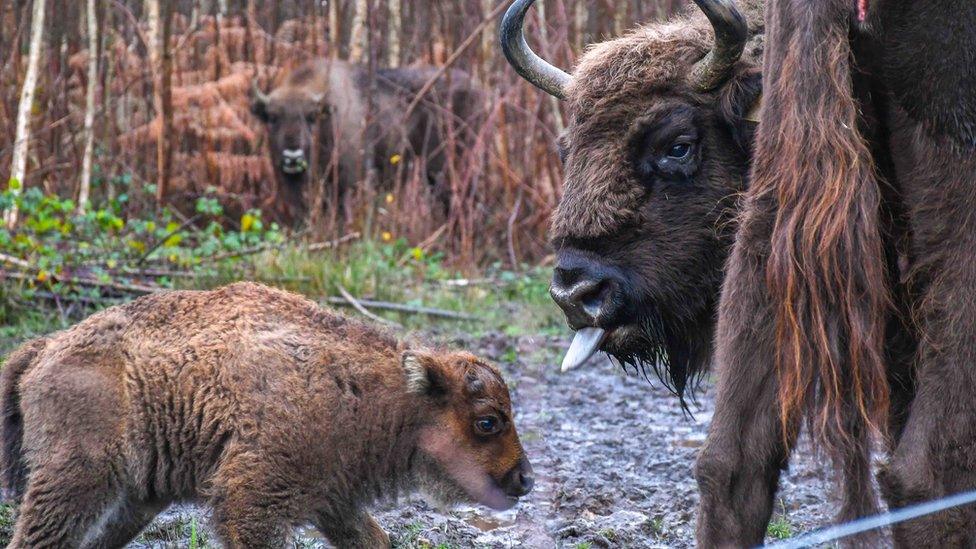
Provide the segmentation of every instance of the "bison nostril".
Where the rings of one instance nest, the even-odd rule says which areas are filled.
[[[530,492],[534,486],[534,478],[531,474],[527,473],[520,473],[519,476],[520,486],[524,495]]]
[[[586,313],[595,319],[599,316],[604,306],[608,299],[612,284],[609,280],[603,280],[587,288],[583,288],[577,298]]]

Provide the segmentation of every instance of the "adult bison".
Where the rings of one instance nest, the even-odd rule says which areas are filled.
[[[644,25],[628,35],[590,47],[571,76],[545,62],[528,48],[520,28],[533,0],[516,0],[507,13],[501,28],[504,52],[519,74],[546,92],[567,100],[570,123],[558,142],[565,169],[564,195],[553,217],[550,234],[557,256],[550,292],[577,334],[563,363],[564,369],[580,364],[599,349],[634,367],[653,369],[682,400],[709,363],[716,307],[725,259],[734,237],[737,197],[745,190],[754,124],[747,119],[761,92],[762,10],[760,1],[746,2],[742,13],[726,1],[696,1],[701,11],[690,11],[667,23]]]
[[[881,432],[892,454],[880,477],[882,490],[892,508],[976,487],[976,230],[976,3],[955,1],[770,0],[767,7],[764,97],[752,179],[723,290],[717,333],[718,394],[715,415],[696,470],[702,495],[697,538],[702,546],[750,546],[762,542],[779,476],[804,421],[844,467],[848,490],[862,492],[861,511],[873,507],[869,463],[871,434]],[[971,505],[894,527],[895,542],[902,547],[970,547],[976,544],[976,511]]]
[[[346,191],[373,171],[380,181],[389,181],[400,167],[421,159],[422,173],[434,187],[433,192],[444,202],[449,195],[444,180],[448,153],[465,150],[474,139],[483,110],[483,94],[468,73],[451,69],[439,75],[439,69],[432,67],[378,69],[373,79],[365,67],[339,60],[318,59],[305,62],[286,74],[281,84],[266,94],[253,86],[251,111],[267,125],[273,167],[277,180],[277,196],[287,218],[300,218],[308,209],[310,177],[328,177],[336,184],[332,196],[341,200]],[[407,109],[427,82],[438,77],[414,109]]]

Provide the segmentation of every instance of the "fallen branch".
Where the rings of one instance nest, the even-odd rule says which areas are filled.
[[[52,275],[52,277],[55,281],[71,285],[105,288],[127,293],[142,295],[160,292],[166,289],[159,287],[124,283],[111,281],[107,282],[87,278],[75,277],[62,278]],[[11,278],[21,280],[36,280],[37,276],[33,274],[4,270],[0,270],[0,278]]]
[[[5,254],[0,253],[0,262],[18,266],[25,269],[30,269],[31,265],[26,261],[22,259],[12,256]]]
[[[417,314],[454,320],[469,321],[475,321],[480,319],[478,317],[464,313],[428,307],[418,307],[397,303],[388,302],[363,299],[356,299],[362,306],[374,309],[387,310],[410,314]],[[348,301],[342,297],[329,297],[324,300],[331,305],[350,305]]]
[[[276,248],[283,249],[286,243],[275,244],[271,243],[267,243],[256,246],[235,251],[216,254],[201,258],[201,262],[208,262],[219,261],[225,259],[250,255]],[[319,251],[332,248],[349,241],[357,239],[361,236],[359,232],[353,232],[331,241],[320,242],[311,244],[306,247],[306,251]]]
[[[392,326],[402,329],[402,325],[393,321],[383,318],[371,312],[358,300],[353,296],[339,283],[336,287],[347,304],[351,306],[363,315],[375,321]]]

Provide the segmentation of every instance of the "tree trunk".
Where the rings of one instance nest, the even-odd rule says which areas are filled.
[[[31,22],[31,33],[27,69],[18,108],[11,173],[8,187],[15,195],[19,195],[23,188],[29,146],[30,130],[30,118],[38,76],[44,26],[45,8],[46,0],[34,0]],[[16,224],[18,216],[18,211],[15,204],[5,213],[5,220],[7,227],[12,229]]]
[[[339,4],[340,0],[329,0],[328,11],[329,38],[330,40],[330,57],[337,60],[340,56],[341,42],[340,15],[340,8]]]
[[[156,198],[157,204],[162,205],[169,189],[172,152],[171,140],[173,123],[171,88],[172,64],[172,57],[169,45],[171,22],[171,1],[162,0],[162,12],[160,0],[146,0],[148,18],[149,36],[154,52],[150,54],[154,72],[154,107],[160,122],[159,133],[157,141],[157,179]]]
[[[368,8],[368,4],[367,0],[356,0],[354,6],[354,15],[351,25],[351,29],[349,51],[349,60],[354,63],[360,63],[363,61],[366,49],[367,34],[366,23]]]
[[[401,47],[402,11],[401,0],[388,0],[389,16],[388,26],[389,30],[388,35],[388,60],[387,62],[389,67],[398,67],[400,63]]]
[[[85,146],[83,155],[82,170],[78,196],[78,213],[83,213],[90,196],[90,192],[94,142],[95,94],[98,78],[98,23],[96,13],[96,0],[87,0],[88,44],[89,57],[88,62],[88,75],[86,95],[86,105],[83,134]]]

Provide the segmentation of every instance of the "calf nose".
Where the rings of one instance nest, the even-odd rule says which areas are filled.
[[[550,288],[550,296],[563,311],[571,328],[576,329],[589,326],[598,326],[600,321],[612,317],[615,306],[615,295],[619,292],[620,282],[612,271],[594,262],[571,256],[559,260],[554,270]]]
[[[534,477],[532,467],[527,458],[522,457],[516,466],[506,474],[503,485],[506,495],[513,497],[520,497],[529,493],[532,489],[534,485]]]

